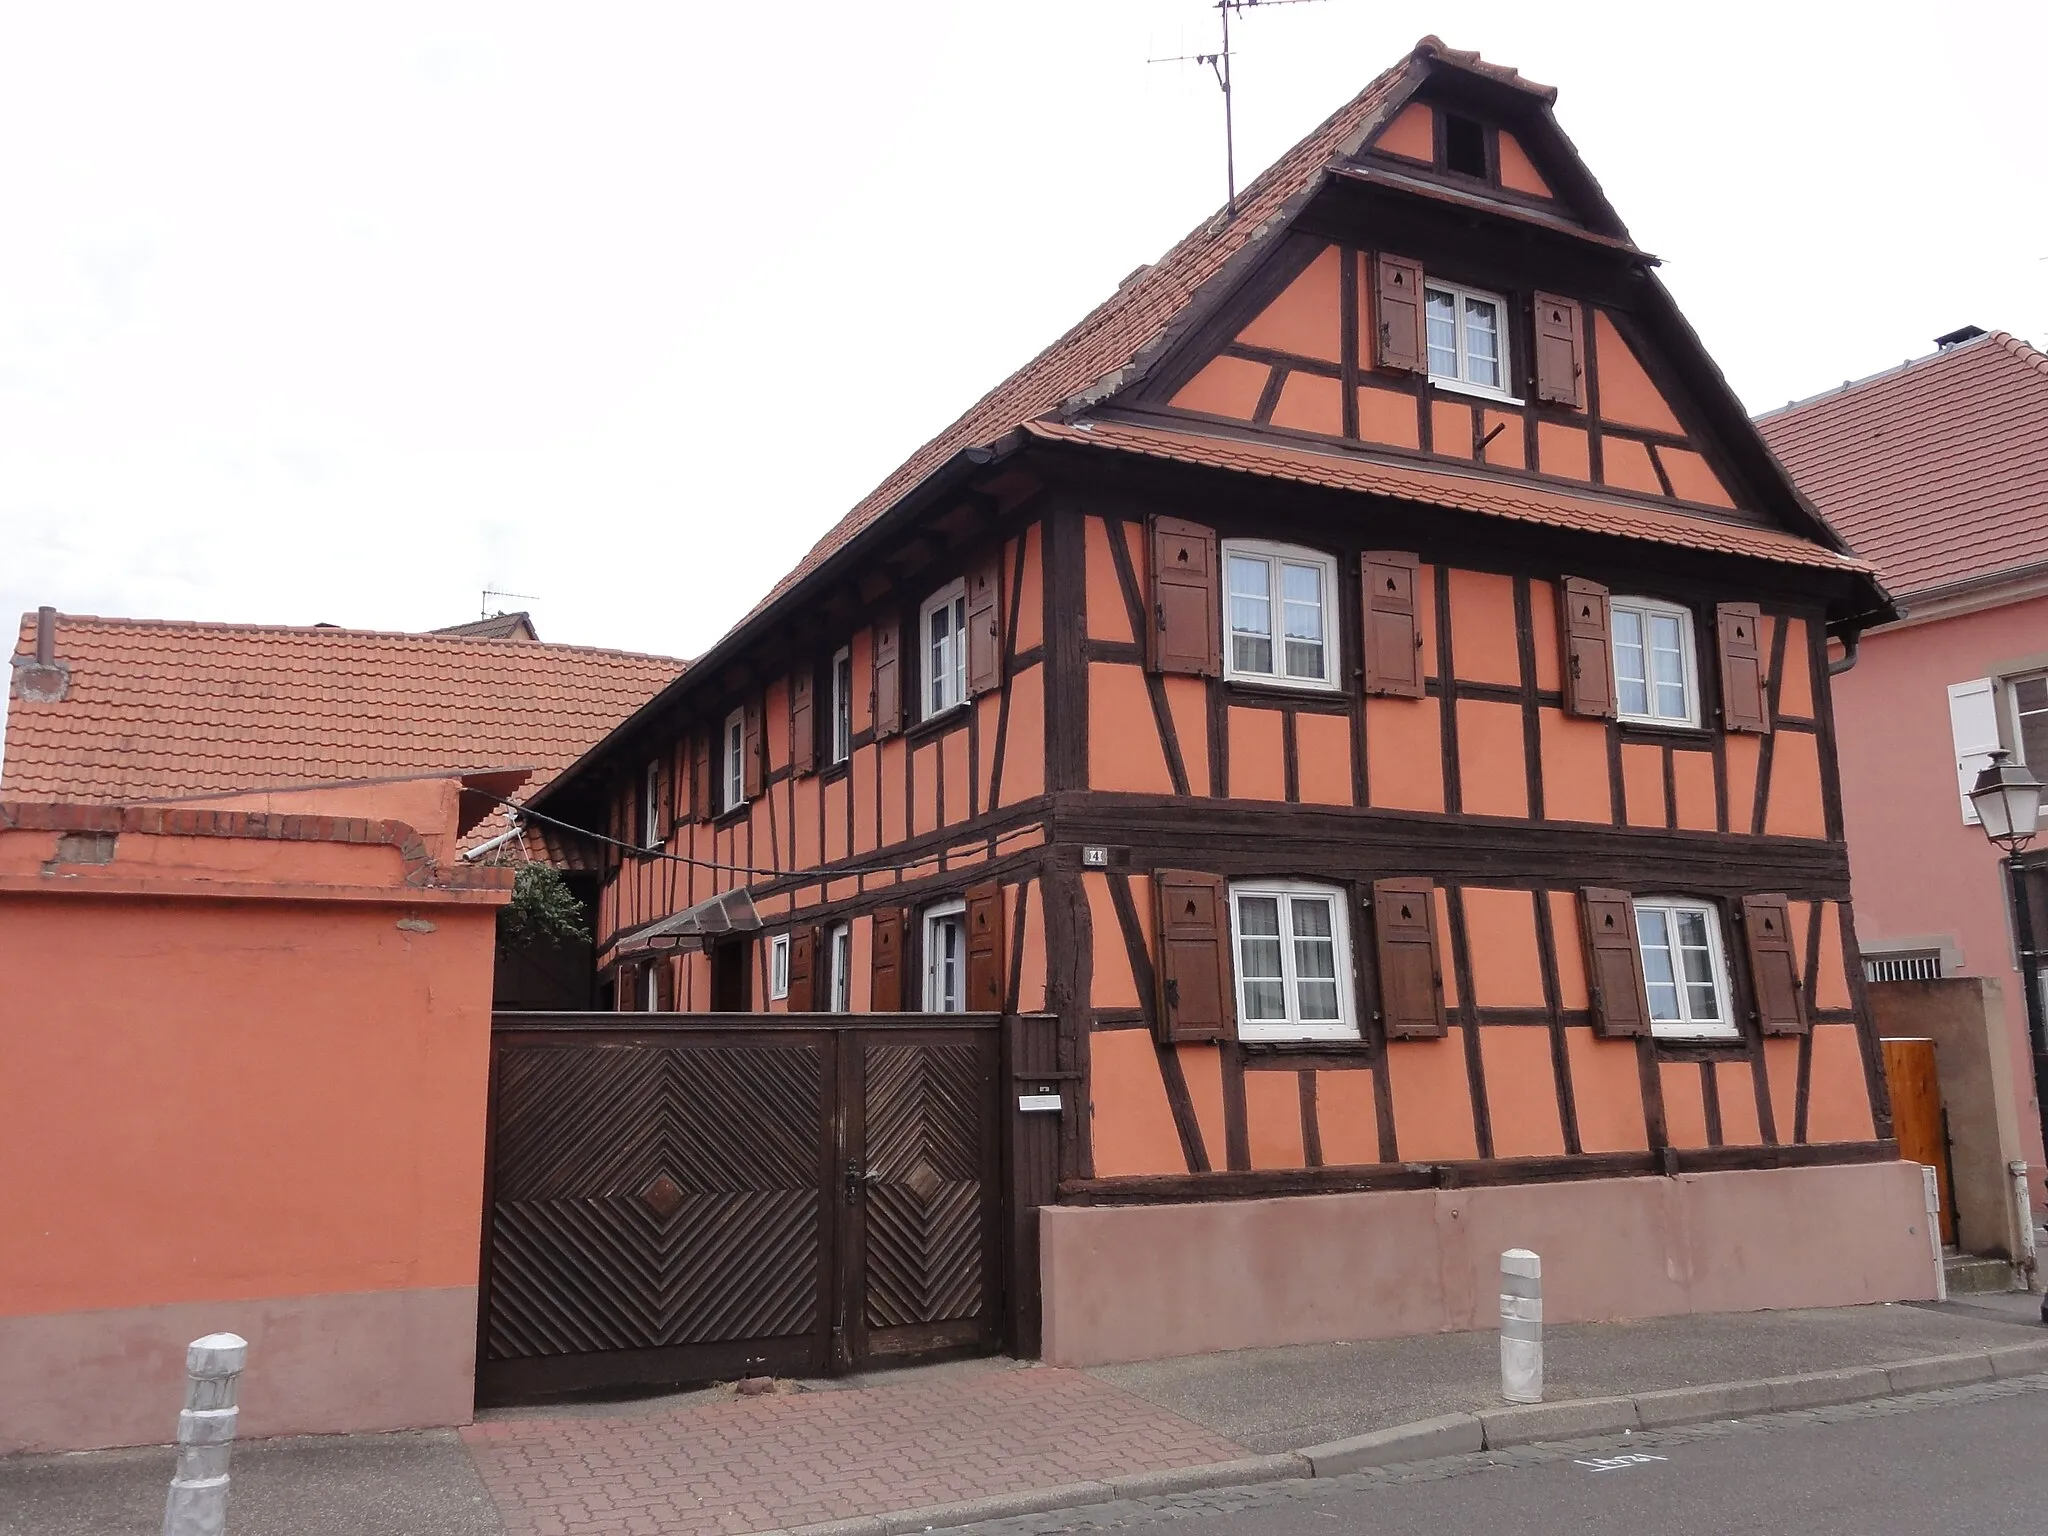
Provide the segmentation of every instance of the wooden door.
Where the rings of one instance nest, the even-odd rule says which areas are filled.
[[[862,1030],[841,1053],[841,1101],[859,1111],[848,1115],[841,1284],[843,1362],[849,1366],[884,1363],[894,1357],[993,1351],[1002,1339],[1000,1142],[998,1114],[999,1036],[995,1030]]]
[[[1883,1039],[1881,1046],[1893,1111],[1894,1132],[1903,1158],[1936,1168],[1941,1201],[1940,1223],[1943,1244],[1957,1242],[1945,1118],[1936,1068],[1935,1044],[1930,1038]]]

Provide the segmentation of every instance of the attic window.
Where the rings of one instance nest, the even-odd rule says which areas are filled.
[[[1485,130],[1478,121],[1447,112],[1444,116],[1444,163],[1447,170],[1485,180],[1489,174]]]

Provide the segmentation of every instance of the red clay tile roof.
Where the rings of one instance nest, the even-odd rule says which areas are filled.
[[[1608,493],[1576,494],[1478,474],[1408,466],[1353,453],[1288,447],[1270,441],[1229,438],[1118,421],[1098,421],[1086,424],[1032,422],[1024,429],[1039,438],[1350,491],[1359,491],[1520,521],[1785,563],[1850,571],[1868,571],[1868,564],[1787,532],[1696,516]]]
[[[2003,331],[1992,333],[1758,418],[1758,427],[1801,489],[1858,553],[1873,561],[1902,598],[2001,570],[2048,562],[2048,357]]]
[[[531,766],[526,795],[537,790],[684,670],[676,659],[554,644],[338,629],[148,621],[59,615],[54,656],[69,668],[68,692],[54,703],[16,695],[9,701],[0,791],[11,800],[124,801],[379,778],[429,771]],[[17,654],[34,654],[37,618],[24,615]],[[502,828],[492,816],[464,841],[472,843]]]
[[[1449,50],[1435,37],[1426,37],[1398,64],[1385,72],[1242,190],[1234,219],[1219,213],[1130,280],[1059,339],[998,385],[891,474],[819,541],[753,612],[766,608],[960,450],[993,443],[1021,425],[1084,395],[1101,398],[1146,349],[1161,341],[1201,289],[1230,259],[1273,230],[1276,219],[1318,184],[1325,167],[1351,153],[1423,76],[1427,59],[1437,58],[1522,87],[1548,103],[1556,91],[1524,81],[1512,70],[1480,63],[1477,55]]]

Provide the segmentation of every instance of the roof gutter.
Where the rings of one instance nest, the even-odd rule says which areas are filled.
[[[597,742],[525,803],[535,809],[553,803],[567,786],[597,766],[622,739],[645,726],[680,701],[695,682],[713,676],[783,617],[787,610],[838,579],[845,568],[985,468],[1011,457],[1030,440],[1020,427],[987,444],[960,449],[905,493],[887,510],[823,560],[819,566],[766,607],[731,630],[670,683]]]

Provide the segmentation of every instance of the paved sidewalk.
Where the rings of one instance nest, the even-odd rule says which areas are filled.
[[[623,1404],[604,1414],[497,1417],[461,1431],[514,1536],[623,1536],[749,1532],[1239,1458],[1243,1450],[1226,1437],[1082,1373],[999,1362],[900,1384],[742,1398],[678,1407]]]
[[[797,1386],[754,1399],[715,1389],[646,1400],[495,1411],[461,1432],[275,1440],[236,1447],[228,1536],[728,1536],[1241,1460],[1442,1414],[1497,1408],[1497,1336],[1478,1333],[1255,1351],[1075,1372],[998,1360],[962,1362]],[[1973,1298],[1955,1307],[1891,1306],[1554,1327],[1547,1332],[1548,1397],[1552,1402],[1868,1365],[2047,1341],[2035,1298]],[[172,1453],[165,1448],[0,1460],[0,1536],[150,1536],[159,1529]]]

